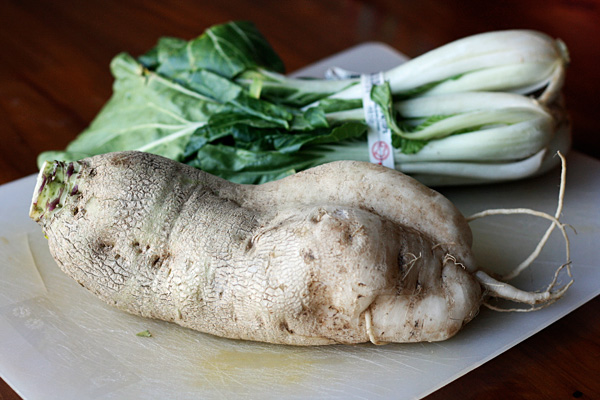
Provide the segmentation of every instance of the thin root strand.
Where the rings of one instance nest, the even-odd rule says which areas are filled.
[[[519,289],[502,281],[493,278],[483,271],[477,271],[475,276],[486,290],[488,296],[504,299],[519,303],[528,304],[532,306],[531,308],[515,308],[507,309],[494,306],[487,302],[482,304],[493,310],[507,312],[530,312],[546,307],[562,297],[573,283],[571,270],[570,243],[565,227],[569,226],[559,220],[563,209],[566,180],[566,161],[564,156],[558,152],[562,164],[560,185],[557,208],[554,216],[543,212],[526,208],[504,209],[490,209],[474,214],[467,218],[469,222],[479,218],[494,215],[526,214],[546,219],[552,222],[530,256],[509,273],[501,279],[508,280],[515,277],[532,264],[534,260],[538,257],[554,229],[558,227],[561,232],[565,242],[566,252],[566,262],[556,269],[552,280],[544,292],[532,292]],[[560,274],[564,268],[571,280],[559,289],[554,290]]]
[[[369,338],[370,342],[376,345],[383,345],[388,344],[387,342],[383,342],[378,340],[375,336],[373,331],[374,329],[372,322],[372,317],[370,309],[368,309],[364,312],[365,320],[366,331]]]

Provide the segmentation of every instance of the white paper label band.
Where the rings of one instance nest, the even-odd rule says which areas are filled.
[[[371,90],[373,86],[385,83],[384,77],[382,72],[373,74],[361,74],[361,82],[363,89],[363,108],[365,116],[365,120],[368,127],[368,134],[367,136],[370,162],[390,168],[395,168],[392,144],[392,136],[384,115],[381,109],[371,98]]]
[[[373,86],[383,84],[385,80],[383,72],[368,74],[361,74],[338,67],[332,67],[327,70],[325,74],[326,79],[334,80],[356,78],[360,76],[363,96],[363,107],[366,123],[368,127],[368,144],[369,158],[370,162],[391,168],[395,168],[393,149],[391,141],[391,131],[388,126],[381,108],[371,99],[371,90]]]

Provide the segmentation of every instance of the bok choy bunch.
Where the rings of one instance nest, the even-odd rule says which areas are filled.
[[[282,61],[254,25],[248,22],[233,22],[212,27],[191,41],[163,37],[152,50],[136,59],[125,53],[117,55],[110,64],[115,80],[112,96],[88,128],[62,151],[48,151],[39,155],[38,162],[53,159],[68,161],[112,151],[139,150],[166,156],[239,183],[260,183],[276,179],[319,164],[342,159],[369,160],[360,78],[336,80],[291,78],[285,75]],[[432,185],[490,182],[524,178],[541,172],[552,166],[554,150],[566,151],[569,146],[569,128],[561,96],[568,56],[566,45],[539,32],[520,30],[482,33],[450,43],[384,72],[386,83],[372,87],[370,96],[381,109],[391,130],[396,168]]]

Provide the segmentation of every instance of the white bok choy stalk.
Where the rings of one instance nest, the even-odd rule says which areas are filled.
[[[418,151],[407,151],[401,147],[395,149],[395,167],[429,185],[468,184],[518,179],[539,174],[559,163],[552,155],[559,151],[566,153],[570,146],[570,128],[561,96],[569,55],[564,43],[539,32],[522,30],[485,33],[465,38],[448,44],[409,61],[385,73],[393,98],[403,100],[394,102],[395,121],[390,124],[393,133],[406,139],[427,141]],[[336,99],[350,100],[362,96],[360,84],[347,88],[321,101],[335,103]],[[358,120],[363,118],[361,109],[337,111],[327,113],[329,121]],[[359,158],[359,153],[347,146],[341,151]]]
[[[450,184],[468,184],[519,179],[536,174],[557,150],[564,152],[569,148],[568,129],[557,126],[562,107],[551,111],[536,100],[518,94],[495,92],[467,92],[454,94],[432,95],[405,100],[394,103],[395,110],[409,130],[405,132],[393,132],[409,139],[429,140],[417,153],[406,154],[400,149],[395,149],[395,165],[398,170],[413,175],[425,183],[436,186]],[[338,152],[366,161],[369,157],[361,145],[355,143],[336,148],[328,157]],[[338,121],[364,118],[362,108],[326,114],[329,120]]]
[[[534,97],[544,103],[551,103],[559,93],[564,82],[565,70],[570,60],[566,45],[560,40],[556,40],[540,32],[528,30],[507,30],[490,32],[471,36],[449,43],[408,61],[384,73],[393,94],[409,97],[416,95],[424,95],[473,91],[496,91],[528,94],[544,89]],[[354,84],[330,96],[336,99],[360,99],[362,94],[360,85]]]

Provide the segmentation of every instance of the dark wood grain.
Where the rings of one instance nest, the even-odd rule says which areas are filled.
[[[3,0],[0,4],[0,184],[37,172],[35,158],[41,151],[62,148],[89,123],[110,95],[112,82],[108,65],[113,56],[122,51],[137,55],[152,47],[160,36],[195,37],[210,25],[236,19],[252,20],[266,36],[291,71],[364,41],[383,41],[411,56],[416,56],[457,38],[489,30],[512,28],[537,29],[564,40],[569,47],[572,61],[568,74],[565,96],[572,117],[574,148],[600,159],[598,96],[600,81],[597,76],[600,63],[600,2],[591,0],[516,1],[436,0],[409,1],[389,0],[326,0],[316,1],[246,0],[221,1],[75,0]],[[428,399],[504,399],[508,398],[537,399],[600,398],[600,299],[597,298],[531,338],[431,395]],[[19,399],[6,383],[0,381],[0,399]]]

